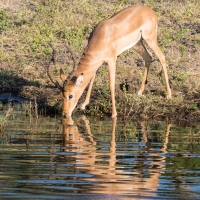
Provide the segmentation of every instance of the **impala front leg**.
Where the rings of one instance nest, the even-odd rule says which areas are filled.
[[[111,95],[112,105],[112,118],[117,116],[117,114],[115,102],[115,78],[116,66],[116,62],[117,61],[113,60],[108,62],[109,68],[109,72],[110,88]]]
[[[91,78],[91,79],[87,93],[86,98],[84,102],[80,107],[80,109],[84,110],[87,104],[88,105],[89,104],[91,93],[92,88],[96,74]]]

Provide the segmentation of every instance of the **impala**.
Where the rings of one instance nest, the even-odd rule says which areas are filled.
[[[69,79],[64,74],[62,70],[60,76],[63,82],[62,88],[57,82],[54,82],[61,91],[61,93],[63,100],[63,113],[67,118],[71,118],[72,113],[77,104],[78,101],[88,84],[89,86],[85,100],[80,109],[85,109],[85,107],[89,102],[92,86],[98,69],[105,61],[108,65],[109,73],[109,85],[111,94],[112,106],[112,117],[117,116],[115,101],[115,82],[116,62],[117,56],[129,48],[133,47],[135,51],[139,53],[145,61],[145,70],[140,89],[139,88],[138,95],[142,95],[147,81],[147,77],[152,58],[150,54],[145,47],[143,43],[143,39],[154,52],[159,59],[162,65],[166,82],[167,98],[171,98],[171,90],[169,84],[167,71],[165,57],[158,46],[157,41],[157,18],[155,12],[149,8],[144,6],[131,6],[122,10],[108,19],[101,21],[94,30],[91,35],[84,53],[72,75]],[[71,120],[70,123],[74,123]],[[49,74],[50,79],[52,79]]]

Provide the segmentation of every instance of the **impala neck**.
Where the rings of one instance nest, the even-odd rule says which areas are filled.
[[[102,65],[103,61],[98,59],[99,56],[96,54],[94,54],[84,53],[84,55],[81,59],[76,69],[72,75],[77,77],[83,74],[84,79],[81,85],[80,84],[79,95],[81,96],[84,90],[87,86],[89,83],[91,79],[96,73],[99,67]]]

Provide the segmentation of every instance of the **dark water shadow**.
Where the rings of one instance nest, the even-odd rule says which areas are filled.
[[[33,100],[33,99],[21,97],[16,94],[14,94],[10,92],[4,92],[6,93],[2,92],[4,93],[0,93],[0,101],[4,104],[11,103],[13,105],[15,103],[22,103],[24,102]]]
[[[22,77],[19,77],[16,71],[5,71],[1,70],[0,73],[0,104],[6,104],[13,107],[16,104],[21,104],[27,102],[37,102],[37,105],[38,113],[41,114],[45,112],[45,115],[51,115],[55,116],[59,111],[60,113],[59,108],[60,102],[56,102],[57,101],[52,98],[52,95],[56,100],[57,96],[52,94],[52,86],[45,86],[44,88],[40,87],[43,85],[37,81],[30,81]],[[50,98],[56,103],[53,105],[48,105],[48,98]],[[56,89],[54,85],[55,90],[56,92]],[[25,97],[30,97],[28,98]]]
[[[32,86],[39,87],[41,84],[37,81],[30,81],[21,77],[18,76],[15,71],[1,71],[0,74],[0,100],[3,104],[10,103],[20,103],[32,100],[29,98],[25,98],[20,96],[20,92],[22,91],[23,86]]]

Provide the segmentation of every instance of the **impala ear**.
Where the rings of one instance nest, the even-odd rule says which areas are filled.
[[[60,77],[63,82],[67,79],[67,78],[62,69],[61,67],[60,72]]]
[[[76,84],[75,87],[78,87],[83,81],[84,80],[83,73],[82,74],[78,76],[76,80]]]

